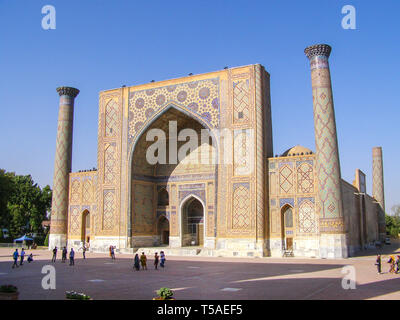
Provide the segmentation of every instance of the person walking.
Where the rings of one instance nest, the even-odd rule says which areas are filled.
[[[74,257],[75,253],[73,249],[72,247],[69,255],[70,261],[70,265],[69,263],[70,267],[72,265],[74,265]]]
[[[166,260],[164,251],[160,251],[160,267],[164,268],[164,265]]]
[[[85,244],[83,244],[82,249],[83,255],[83,259],[85,259],[85,253],[87,249],[86,248]]]
[[[381,271],[381,255],[377,255],[376,263],[375,264],[377,267],[378,274],[379,274],[383,273]]]
[[[388,262],[390,265],[389,273],[395,273],[395,260],[393,255],[391,255],[388,261]]]
[[[154,258],[154,264],[156,271],[159,263],[159,257],[157,252],[156,251]]]
[[[137,272],[138,271],[140,270],[140,261],[139,256],[136,252],[136,254],[134,258],[134,268]]]
[[[33,261],[33,254],[31,253],[28,257],[27,262],[28,260],[28,264],[29,263]]]
[[[398,254],[396,262],[396,273],[398,274],[400,271],[400,257]]]
[[[142,255],[140,257],[140,261],[142,268],[142,270],[147,270],[147,258],[144,252],[142,252]]]
[[[25,253],[24,248],[22,248],[20,255],[20,266],[24,265],[23,264]]]
[[[64,247],[62,251],[62,261],[64,264],[67,258],[67,252],[68,254],[67,249],[64,245]]]
[[[14,262],[12,266],[12,268],[17,267],[18,269],[18,263],[17,263],[19,255],[18,250],[19,249],[16,249],[13,254],[13,258]]]
[[[52,262],[56,262],[57,248],[56,246],[53,250],[53,253]]]
[[[111,256],[112,260],[115,260],[115,250],[114,252],[115,248],[114,246],[111,246]]]

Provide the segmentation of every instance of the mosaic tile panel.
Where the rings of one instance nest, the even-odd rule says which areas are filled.
[[[116,221],[115,212],[115,192],[112,190],[106,190],[104,191],[103,204],[103,230],[112,230],[114,227]]]
[[[315,213],[314,203],[308,200],[303,200],[305,201],[302,201],[299,207],[299,233],[308,234],[316,234],[318,231],[318,224],[317,217]]]
[[[288,165],[284,165],[284,166],[280,168],[279,175],[279,186],[280,194],[289,194],[293,193],[293,183],[294,185],[293,178],[293,169]]]
[[[118,128],[119,114],[118,110],[119,108],[117,102],[113,99],[108,102],[108,103],[105,108],[105,136],[107,137],[116,136],[118,132]]]
[[[249,79],[243,79],[241,80],[233,81],[233,115],[234,123],[248,122],[250,118],[250,105],[249,96],[250,90]]]
[[[232,204],[233,202],[232,223],[232,228],[235,229],[245,230],[249,229],[251,225],[250,220],[251,216],[250,215],[250,188],[248,183],[237,183],[233,185]]]
[[[140,130],[156,115],[167,106],[172,104],[181,108],[187,112],[199,116],[204,122],[208,124],[210,128],[217,128],[219,125],[219,112],[220,108],[219,89],[219,78],[213,78],[211,79],[201,80],[166,86],[146,90],[132,91],[129,94],[129,114],[128,135],[129,143],[133,142],[134,139]]]
[[[154,189],[153,185],[138,184],[134,184],[133,189],[133,200],[134,204],[133,209],[133,228],[135,232],[145,233],[149,233],[153,231],[154,224],[155,220],[154,211],[155,206],[154,199]]]
[[[305,163],[303,162],[297,166],[297,192],[300,193],[313,193],[314,191],[314,180],[313,167],[309,163]]]
[[[106,146],[104,154],[104,183],[106,184],[110,184],[114,183],[116,176],[115,172],[116,160],[116,154],[115,156],[116,150],[116,145],[115,143],[111,143]]]
[[[372,190],[373,196],[376,200],[381,206],[384,211],[385,209],[384,192],[383,169],[383,163],[382,150],[380,147],[377,147],[373,148],[373,157],[372,178],[373,186]]]
[[[250,148],[253,147],[251,134],[249,129],[243,130],[235,130],[234,133],[234,175],[248,175],[252,173],[251,170],[252,169],[251,162],[253,160],[252,153]]]

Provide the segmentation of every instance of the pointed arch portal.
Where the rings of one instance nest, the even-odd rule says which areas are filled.
[[[144,129],[134,142],[130,159],[130,202],[128,218],[128,234],[131,238],[131,246],[152,246],[161,244],[172,243],[165,237],[173,237],[180,240],[178,246],[204,243],[204,211],[206,206],[192,199],[191,206],[185,209],[187,226],[185,235],[190,234],[195,237],[191,240],[183,241],[182,226],[177,216],[179,206],[181,202],[179,188],[183,184],[199,184],[199,180],[212,180],[216,186],[217,168],[217,148],[215,139],[209,130],[207,139],[204,139],[205,129],[209,129],[200,119],[186,111],[175,107],[168,107],[162,113],[154,117],[151,122],[146,124]],[[160,146],[165,146],[164,150],[160,148],[155,148],[156,143]],[[176,191],[171,193],[171,188]],[[165,216],[165,220],[159,217]],[[155,157],[158,161],[153,161]]]

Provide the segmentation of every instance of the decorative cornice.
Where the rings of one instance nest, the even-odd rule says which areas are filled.
[[[77,88],[67,87],[59,87],[56,89],[60,96],[65,95],[69,96],[74,98],[79,94],[80,90],[76,89]]]
[[[307,57],[310,59],[315,56],[324,56],[328,58],[329,58],[331,51],[332,48],[329,45],[325,44],[319,44],[311,46],[310,46],[305,49],[304,51]]]

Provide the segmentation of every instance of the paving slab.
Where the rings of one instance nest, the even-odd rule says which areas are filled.
[[[167,287],[173,289],[175,298],[179,300],[258,300],[281,299],[300,300],[317,299],[400,299],[400,274],[388,274],[389,265],[385,262],[388,254],[399,252],[399,243],[383,248],[383,274],[377,274],[375,263],[376,251],[372,250],[363,252],[359,256],[347,259],[283,258],[229,258],[197,256],[191,257],[167,257],[166,268],[154,269],[152,256],[148,256],[148,270],[134,271],[133,266],[133,254],[118,254],[113,262],[107,254],[87,252],[85,260],[77,251],[74,267],[67,262],[62,264],[60,254],[55,263],[51,262],[52,253],[47,250],[26,250],[27,254],[34,253],[34,259],[32,263],[25,262],[22,267],[12,269],[12,248],[0,248],[0,284],[13,284],[19,288],[20,299],[38,299],[42,300],[65,299],[65,291],[83,292],[98,300],[106,299],[127,300],[150,300],[156,295],[155,291],[162,287]],[[42,279],[47,275],[41,271],[45,265],[54,266],[56,274],[56,289],[42,289]],[[344,275],[343,268],[347,266],[354,267],[356,278],[356,289],[343,289],[342,284]]]

